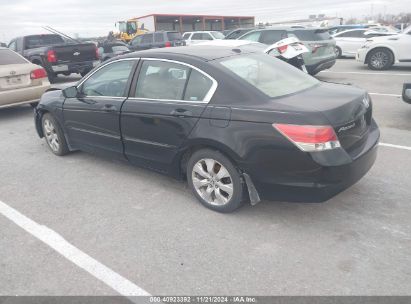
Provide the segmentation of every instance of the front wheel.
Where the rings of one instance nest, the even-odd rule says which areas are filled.
[[[243,202],[243,186],[240,175],[238,171],[230,160],[218,151],[206,149],[195,152],[189,159],[187,167],[187,175],[188,183],[197,199],[206,207],[215,211],[224,213],[228,213],[233,211],[241,206]]]
[[[337,59],[342,57],[342,51],[340,47],[336,46],[334,49],[335,55]]]
[[[42,124],[43,134],[45,138],[47,144],[50,149],[55,155],[62,156],[68,153],[69,149],[65,139],[64,134],[59,124],[51,114],[47,113],[42,116]]]
[[[369,55],[368,63],[368,67],[373,70],[386,70],[390,68],[394,63],[394,57],[390,50],[379,48],[381,49],[376,49],[371,51]]]

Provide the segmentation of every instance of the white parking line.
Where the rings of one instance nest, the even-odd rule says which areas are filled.
[[[321,73],[340,74],[349,74],[368,75],[377,75],[396,76],[410,76],[411,78],[411,73],[393,73],[375,72],[348,72],[340,71],[342,72],[336,71],[321,71]]]
[[[398,94],[394,94],[378,93],[368,93],[371,95],[382,96],[397,97],[401,97],[403,96]]]
[[[411,151],[411,147],[407,146],[397,145],[385,143],[379,143],[380,146],[382,146],[394,148],[400,149],[407,150]]]
[[[99,262],[80,250],[65,240],[64,238],[54,231],[43,225],[37,223],[1,201],[0,202],[0,213],[33,236],[41,241],[59,253],[67,259],[116,291],[121,295],[129,297],[132,296],[149,296],[150,294],[141,288]]]

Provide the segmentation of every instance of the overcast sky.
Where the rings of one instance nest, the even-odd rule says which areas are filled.
[[[331,17],[337,16],[346,18],[370,15],[372,8],[374,14],[411,12],[411,0],[378,0],[374,1],[364,0],[241,0],[181,0],[177,1],[161,0],[149,0],[145,1],[131,0],[0,0],[0,41],[8,41],[14,37],[28,34],[43,33],[41,26],[48,25],[71,35],[77,33],[82,37],[102,35],[106,35],[108,31],[113,30],[116,21],[153,13],[182,14],[242,15],[255,16],[257,22],[281,21],[306,18],[311,14],[325,14]]]

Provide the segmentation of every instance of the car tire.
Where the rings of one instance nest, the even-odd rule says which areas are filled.
[[[390,68],[394,63],[394,57],[391,51],[387,49],[382,48],[378,48],[371,51],[368,57],[368,67],[372,70],[386,70]]]
[[[187,179],[189,185],[197,199],[206,207],[212,210],[223,213],[228,213],[232,212],[238,208],[243,204],[243,193],[244,189],[240,174],[232,162],[225,156],[221,153],[217,151],[209,149],[203,149],[193,153],[189,159],[187,165]]]
[[[60,156],[65,155],[69,153],[69,149],[63,132],[59,124],[53,116],[49,113],[45,113],[42,118],[42,128],[44,137],[47,144],[50,149],[55,155]]]
[[[334,50],[335,51],[336,59],[341,58],[342,56],[342,51],[340,47],[336,46]]]

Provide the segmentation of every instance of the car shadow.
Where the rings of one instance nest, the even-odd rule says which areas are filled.
[[[32,114],[34,110],[32,109],[34,108],[29,105],[23,105],[19,106],[0,109],[0,122],[3,121],[16,119],[22,116],[28,115]]]

